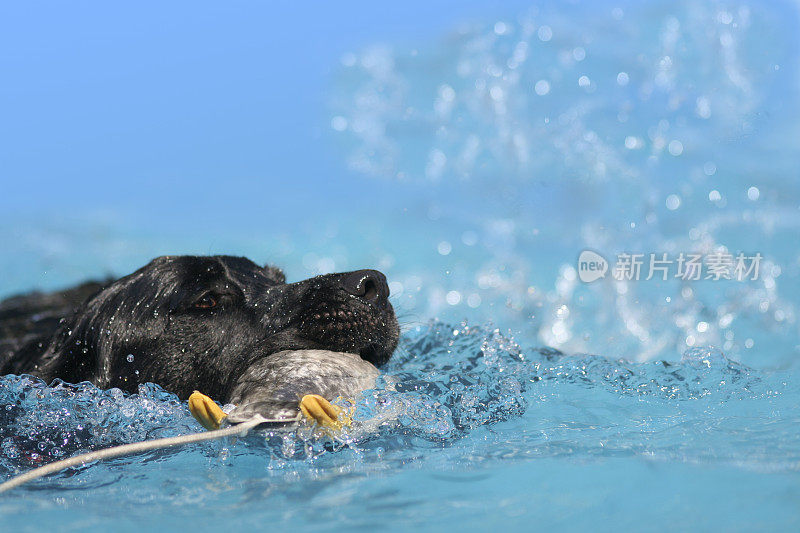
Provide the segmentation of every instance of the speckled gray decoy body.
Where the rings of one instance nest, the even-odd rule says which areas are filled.
[[[237,406],[229,415],[227,421],[232,424],[242,423],[258,414],[267,419],[294,418],[299,414],[299,401],[305,394],[317,394],[330,401],[340,396],[354,399],[363,391],[374,387],[376,379],[380,374],[376,367],[354,354],[321,350],[298,350],[278,352],[253,365],[241,376],[233,390],[230,402]]]

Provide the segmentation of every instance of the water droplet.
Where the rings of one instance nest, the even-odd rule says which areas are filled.
[[[534,89],[537,95],[543,96],[549,93],[550,89],[550,83],[546,80],[540,80],[535,84]]]
[[[696,114],[700,117],[704,119],[710,118],[711,114],[711,110],[710,103],[708,99],[704,97],[698,97],[696,101]]]
[[[644,143],[640,138],[633,136],[627,136],[625,139],[625,147],[630,150],[639,149],[643,147]]]
[[[681,200],[679,196],[675,194],[672,194],[667,197],[665,202],[666,206],[669,210],[677,210],[681,204]]]
[[[538,29],[537,34],[538,37],[541,41],[546,42],[550,41],[552,37],[552,30],[548,25],[543,25]]]
[[[726,11],[720,11],[717,15],[717,20],[721,23],[726,25],[731,24],[732,20],[733,22],[733,17],[731,13]]]
[[[473,231],[468,230],[463,233],[461,237],[462,242],[467,246],[471,246],[475,245],[478,241],[478,234]]]
[[[669,143],[668,148],[669,153],[674,156],[678,156],[682,154],[683,150],[683,145],[679,140],[674,140]]]
[[[490,90],[490,96],[493,100],[498,101],[502,100],[503,98],[503,90],[501,87],[497,86],[492,86]]]
[[[481,298],[478,294],[474,293],[468,296],[467,301],[467,305],[472,308],[476,308],[480,306],[481,302]]]

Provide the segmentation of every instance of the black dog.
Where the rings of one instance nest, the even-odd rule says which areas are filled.
[[[325,275],[286,285],[283,273],[275,267],[260,267],[248,259],[226,256],[203,257],[175,256],[158,258],[132,274],[112,282],[92,282],[59,293],[22,295],[0,302],[0,373],[33,374],[47,381],[57,378],[74,383],[88,380],[103,388],[115,387],[134,392],[141,383],[154,382],[186,399],[195,388],[221,401],[228,401],[235,382],[252,365],[282,350],[315,348],[353,353],[376,365],[386,363],[397,345],[399,332],[384,274],[371,270]]]

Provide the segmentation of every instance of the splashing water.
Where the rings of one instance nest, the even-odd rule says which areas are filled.
[[[435,246],[452,267],[446,279],[423,279],[421,285],[443,287],[415,305],[437,315],[469,307],[469,316],[504,324],[566,351],[601,351],[609,347],[631,359],[673,358],[688,347],[717,344],[731,357],[748,360],[753,345],[763,348],[758,359],[778,363],[797,356],[798,256],[789,245],[800,232],[797,141],[800,125],[784,116],[800,116],[798,99],[776,97],[798,81],[794,38],[784,32],[776,10],[729,3],[679,2],[611,9],[604,5],[544,6],[520,17],[461,29],[440,45],[411,50],[380,46],[342,58],[332,128],[349,155],[350,168],[375,177],[417,183],[443,197],[429,208],[426,224],[447,221]],[[673,277],[642,282],[610,279],[586,286],[576,278],[575,260],[583,249],[599,250],[611,262],[621,252],[677,256],[679,252],[713,253],[761,252],[766,257],[758,281],[686,283]],[[417,287],[420,272],[399,281]],[[757,154],[775,154],[767,165]]]
[[[353,426],[331,441],[305,424],[293,431],[259,432],[242,441],[217,442],[123,458],[71,471],[35,483],[0,503],[0,509],[7,510],[30,489],[58,492],[58,501],[83,501],[95,509],[110,504],[147,505],[127,518],[175,513],[176,520],[223,524],[234,510],[247,516],[248,524],[264,520],[293,521],[299,517],[282,514],[274,499],[310,497],[292,493],[295,485],[313,490],[318,517],[331,527],[360,523],[363,493],[376,476],[418,476],[422,472],[472,472],[491,465],[575,456],[590,465],[633,456],[658,464],[737,465],[754,472],[797,473],[800,457],[799,417],[791,398],[798,393],[781,377],[750,369],[711,349],[689,349],[680,362],[631,363],[594,356],[566,355],[551,349],[524,348],[499,331],[436,322],[405,334],[400,356],[386,368],[383,383],[358,401]],[[117,390],[102,391],[89,384],[71,385],[58,382],[49,387],[34,378],[6,376],[0,389],[2,468],[6,475],[82,450],[195,431],[199,428],[176,397],[152,385],[141,387],[139,394],[127,395]],[[406,503],[389,493],[367,497],[382,520],[394,518]],[[189,511],[199,505],[209,510],[201,517]],[[153,499],[152,493],[171,494],[167,499]]]

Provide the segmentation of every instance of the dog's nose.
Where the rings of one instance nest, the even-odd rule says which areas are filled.
[[[389,289],[385,275],[378,271],[374,270],[360,270],[346,274],[342,281],[342,288],[350,294],[364,299],[370,302],[377,303],[382,302],[387,300],[389,296]]]

